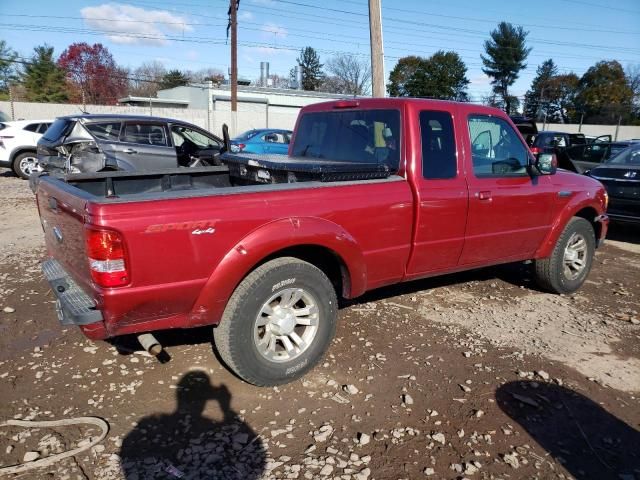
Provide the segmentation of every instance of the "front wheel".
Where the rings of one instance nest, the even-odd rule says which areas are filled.
[[[292,257],[283,257],[265,263],[248,275],[235,290],[228,303],[219,326],[214,329],[214,341],[222,359],[232,371],[247,382],[260,386],[271,386],[290,382],[302,376],[320,360],[327,349],[334,335],[337,321],[337,299],[335,290],[331,282],[321,270],[311,264]]]
[[[16,156],[13,162],[13,168],[14,173],[23,179],[29,179],[30,175],[33,173],[41,170],[35,152],[25,152]]]
[[[591,268],[595,249],[595,237],[594,230],[590,222],[583,218],[573,217],[568,223],[557,241],[553,251],[549,258],[534,261],[534,271],[537,282],[543,288],[552,292],[565,294],[574,292],[582,286]]]

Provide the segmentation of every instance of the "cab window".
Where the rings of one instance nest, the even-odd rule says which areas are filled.
[[[474,115],[469,117],[468,123],[471,146],[474,173],[476,177],[488,177],[523,176],[528,174],[527,169],[529,158],[528,150],[513,129],[505,120],[496,117],[481,115]]]
[[[423,177],[426,179],[446,179],[455,178],[457,174],[457,162],[455,140],[453,129],[453,121],[450,113],[438,111],[422,111],[420,114],[420,120],[422,151],[422,163]]]

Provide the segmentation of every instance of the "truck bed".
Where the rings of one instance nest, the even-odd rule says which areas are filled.
[[[402,180],[400,176],[389,176],[389,172],[355,175],[344,170],[322,177],[326,171],[312,172],[294,181],[279,181],[284,170],[268,170],[274,181],[266,182],[261,180],[253,181],[248,178],[236,178],[227,166],[216,167],[181,168],[148,172],[104,172],[77,174],[70,174],[63,177],[56,177],[45,174],[32,177],[32,188],[35,192],[38,182],[44,179],[50,179],[57,183],[58,188],[74,192],[74,194],[94,203],[117,203],[133,201],[148,201],[162,199],[198,197],[212,195],[225,195],[319,187],[337,184],[341,185]]]

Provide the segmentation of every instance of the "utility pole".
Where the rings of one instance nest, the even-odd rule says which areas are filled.
[[[228,33],[230,29],[231,43],[231,108],[232,112],[237,112],[237,88],[238,82],[237,59],[237,12],[239,5],[239,0],[230,0],[229,13],[229,25],[227,29]]]
[[[11,119],[15,121],[15,110],[14,103],[13,90],[13,86],[10,82],[9,85],[9,96],[11,111]]]
[[[381,0],[369,0],[369,12],[370,34],[372,76],[372,91],[373,97],[383,98],[385,95],[384,57],[382,33]]]

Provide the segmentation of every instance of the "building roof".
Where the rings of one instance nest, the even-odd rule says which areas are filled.
[[[150,104],[172,104],[189,105],[190,102],[187,100],[174,99],[160,98],[149,97],[133,96],[130,95],[125,97],[118,99],[118,103],[127,103],[136,102]]]

